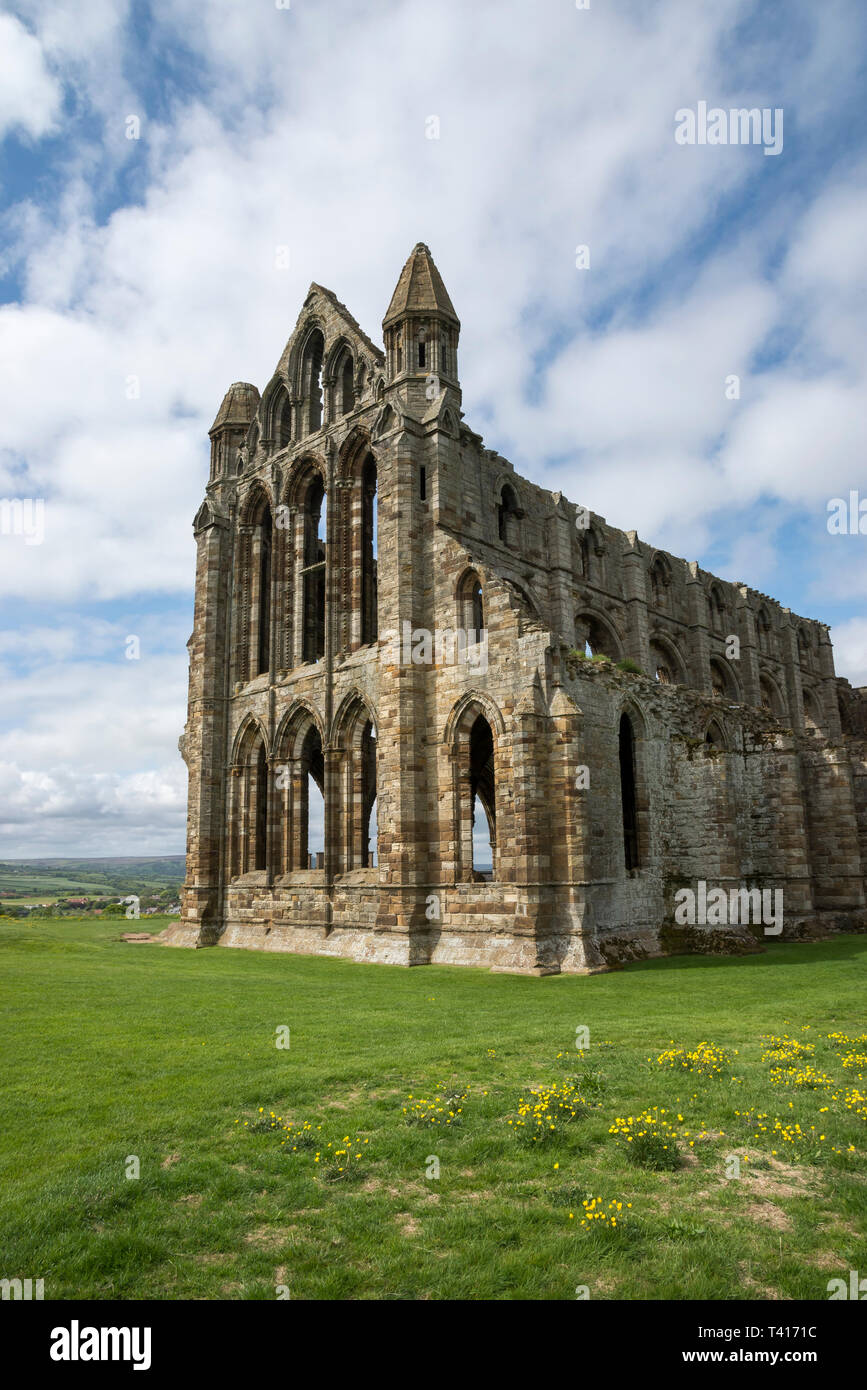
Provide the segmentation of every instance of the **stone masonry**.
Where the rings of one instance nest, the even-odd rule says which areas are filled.
[[[867,694],[836,678],[828,629],[740,583],[729,583],[606,523],[604,518],[522,478],[464,422],[458,373],[459,320],[426,245],[418,244],[405,264],[383,323],[384,352],[369,339],[333,293],[314,283],[265,392],[245,382],[230,386],[211,429],[211,477],[194,524],[198,550],[187,725],[180,744],[189,772],[187,871],[181,919],[164,933],[170,945],[251,947],[407,965],[439,962],[532,973],[587,972],[660,952],[760,950],[766,928],[756,920],[679,922],[674,911],[679,889],[782,890],[786,939],[867,928]],[[312,853],[311,794],[324,798],[324,851]],[[493,868],[475,862],[474,823],[488,826]]]

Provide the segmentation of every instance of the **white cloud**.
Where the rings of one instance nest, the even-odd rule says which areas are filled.
[[[0,630],[0,831],[6,857],[71,853],[178,853],[184,845],[186,770],[175,748],[185,715],[186,662],[178,657],[188,633],[186,620],[146,614],[136,625],[141,654],[138,660],[126,659],[127,625],[96,619],[67,621],[66,625]]]
[[[54,130],[62,98],[62,89],[56,77],[49,71],[41,43],[11,14],[0,14],[0,139],[12,130],[37,139]]]
[[[812,37],[782,69],[767,41],[730,43],[752,8],[738,0],[697,8],[691,0],[612,7],[528,6],[523,0],[328,6],[239,5],[233,0],[154,0],[148,32],[133,29],[130,5],[103,0],[72,8],[35,0],[26,12],[35,36],[8,18],[40,58],[31,118],[47,132],[59,113],[59,75],[101,133],[70,139],[57,200],[26,199],[7,214],[8,264],[20,268],[24,302],[0,307],[0,410],[4,423],[0,495],[46,498],[45,544],[0,536],[0,595],[66,604],[190,593],[194,562],[190,525],[207,477],[207,430],[230,381],[268,381],[312,279],[332,287],[374,339],[402,262],[417,239],[429,242],[462,320],[461,371],[467,420],[529,476],[690,559],[713,543],[724,574],[770,587],[780,562],[773,526],[797,509],[821,523],[827,490],[855,487],[865,442],[863,308],[867,207],[855,161],[791,184],[779,173],[798,159],[798,136],[835,115],[828,93],[850,90],[859,59],[848,37],[858,9],[841,3],[832,22],[805,4],[796,17]],[[100,850],[111,815],[124,825],[126,791],[137,776],[155,837],[169,825],[187,666],[181,633],[175,660],[126,685],[94,630],[71,624],[90,655],[77,660],[64,634],[6,672],[5,720],[19,732],[0,736],[13,798],[35,839],[65,820]],[[688,149],[674,144],[674,111],[699,99],[786,107],[786,151],[775,160],[752,148]],[[812,551],[816,616],[827,598],[864,581],[818,538]],[[123,172],[136,195],[105,218],[106,191]],[[753,217],[726,231],[733,199],[752,199]],[[741,376],[741,400],[726,401],[722,384],[731,372]],[[124,138],[127,114],[142,116],[141,140]],[[575,269],[576,244],[590,245],[591,270]],[[290,270],[275,269],[275,247],[289,244]],[[441,118],[440,140],[424,138],[429,114]],[[795,354],[776,361],[768,347],[781,341]],[[139,378],[140,397],[128,399],[128,377]]]
[[[856,617],[833,625],[831,629],[831,637],[835,650],[835,664],[838,674],[845,676],[854,687],[867,687],[867,617]]]

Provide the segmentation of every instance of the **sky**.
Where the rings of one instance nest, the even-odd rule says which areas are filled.
[[[231,381],[268,383],[312,280],[331,288],[375,341],[399,271],[416,241],[428,243],[462,322],[459,363],[466,421],[523,474],[649,541],[831,624],[838,674],[867,685],[867,535],[828,533],[828,502],[856,491],[866,500],[867,10],[862,0],[713,0],[592,0],[585,7],[570,0],[388,0],[362,5],[333,0],[76,0],[11,0],[0,15],[0,498],[22,500],[0,523],[0,857],[183,853],[187,774],[176,747],[185,719],[194,558],[191,524],[208,479],[208,428]],[[681,143],[686,118],[701,107],[766,109],[782,143]]]

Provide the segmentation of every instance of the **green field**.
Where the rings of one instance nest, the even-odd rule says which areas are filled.
[[[299,1299],[573,1299],[582,1285],[593,1299],[827,1299],[829,1279],[867,1270],[865,1107],[851,1093],[867,1091],[867,1042],[831,1043],[827,1034],[862,1035],[867,937],[800,945],[773,944],[765,955],[734,958],[674,958],[595,977],[522,978],[440,966],[407,970],[322,959],[224,950],[188,951],[121,943],[122,922],[66,920],[0,924],[3,1119],[0,1128],[0,1277],[45,1278],[45,1298],[272,1299],[279,1285]],[[578,1119],[557,1126],[544,1143],[526,1143],[508,1122],[531,1087],[571,1076],[585,1102]],[[639,1167],[610,1127],[653,1105],[678,1127],[674,1170]],[[656,1057],[673,1043],[680,1048],[708,1040],[732,1054],[718,1076],[660,1066]],[[793,1035],[804,1055],[781,1067],[820,1085],[772,1084],[762,1034]],[[455,1125],[406,1124],[403,1106],[452,1092],[466,1095]],[[319,1126],[315,1148],[293,1150],[283,1131],[250,1131],[260,1111]],[[795,1144],[736,1116],[751,1107],[802,1130]],[[592,1198],[622,1203],[617,1226],[580,1220]],[[351,1151],[348,1174],[328,1171],[328,1143]],[[576,1051],[576,1028],[589,1027],[590,1047]],[[279,1027],[292,1030],[289,1049],[275,1046]],[[129,1156],[140,1159],[139,1179],[124,1175]],[[729,1156],[744,1156],[737,1178]]]
[[[9,901],[20,906],[29,901],[50,901],[60,896],[90,896],[104,894],[111,896],[132,893],[144,894],[169,889],[176,893],[184,880],[184,856],[138,858],[128,857],[81,859],[47,859],[0,861],[0,891],[17,895]]]

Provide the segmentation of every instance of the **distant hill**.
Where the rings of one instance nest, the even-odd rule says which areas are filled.
[[[78,858],[55,857],[0,861],[0,893],[18,898],[33,896],[49,898],[63,897],[73,894],[93,896],[101,893],[115,896],[130,893],[140,894],[168,891],[176,898],[185,875],[185,859],[183,855],[170,856],[133,856]]]
[[[183,878],[186,857],[182,854],[173,856],[122,856],[118,857],[13,859],[0,862],[0,871],[18,872],[32,869],[43,872],[59,872],[66,876],[113,873],[139,874],[152,878],[176,878],[179,872]]]

